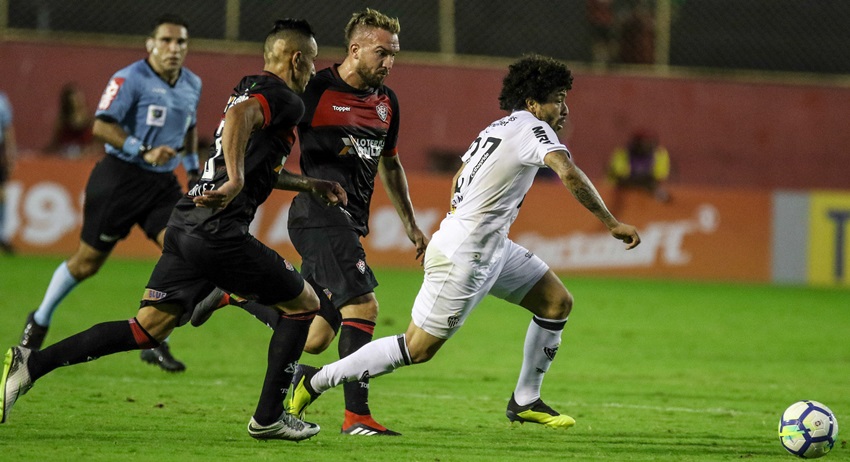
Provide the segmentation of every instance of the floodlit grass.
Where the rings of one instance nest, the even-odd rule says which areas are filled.
[[[510,425],[503,414],[516,380],[529,313],[491,297],[432,361],[372,380],[370,403],[377,420],[405,435],[399,438],[358,438],[339,435],[343,407],[342,388],[331,390],[309,409],[307,419],[321,424],[323,432],[303,443],[255,442],[245,432],[262,384],[269,330],[236,307],[220,311],[203,328],[182,327],[171,336],[172,351],[189,366],[185,374],[167,374],[140,361],[137,352],[117,354],[94,362],[58,370],[44,378],[16,404],[8,422],[0,427],[0,460],[170,461],[267,460],[320,461],[452,461],[585,460],[635,461],[792,460],[777,441],[778,418],[786,406],[799,399],[815,399],[830,406],[845,429],[827,460],[850,460],[847,443],[850,420],[850,290],[755,285],[577,278],[564,278],[577,300],[558,357],[544,382],[543,397],[551,406],[575,417],[578,425],[565,432],[529,425]],[[48,344],[102,321],[131,318],[154,262],[115,259],[70,295],[56,313]],[[17,343],[26,314],[37,306],[59,259],[43,257],[0,257],[0,339],[7,346]],[[378,271],[381,310],[376,337],[403,332],[409,321],[409,308],[421,281],[419,271]],[[326,354],[301,358],[305,364],[320,365],[336,358],[334,345]]]

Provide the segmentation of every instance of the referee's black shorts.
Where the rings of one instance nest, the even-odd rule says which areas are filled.
[[[102,252],[109,252],[118,242],[126,237],[134,225],[138,223],[150,240],[156,240],[157,236],[166,226],[173,208],[183,193],[174,173],[158,173],[147,171],[107,154],[94,168],[86,185],[81,240]]]
[[[147,285],[141,306],[163,303],[180,305],[185,310],[179,324],[184,324],[190,317],[195,305],[217,287],[229,293],[270,306],[297,298],[303,290],[305,282],[294,266],[274,251],[249,234],[239,239],[211,240],[187,234],[177,228],[169,227],[166,232],[163,252],[155,267]]]

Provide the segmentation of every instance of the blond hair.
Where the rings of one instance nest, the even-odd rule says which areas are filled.
[[[352,37],[359,28],[365,27],[382,29],[394,34],[398,34],[400,30],[400,24],[398,18],[391,18],[374,9],[366,8],[365,10],[354,13],[345,28],[345,34],[346,44],[350,45]]]

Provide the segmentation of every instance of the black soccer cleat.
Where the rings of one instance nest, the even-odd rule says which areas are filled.
[[[213,291],[194,307],[191,319],[191,324],[196,327],[200,326],[206,322],[213,314],[217,310],[229,304],[230,302],[230,295],[216,287]]]
[[[141,360],[150,364],[158,365],[162,369],[168,372],[183,372],[186,368],[184,363],[178,360],[171,354],[169,346],[167,342],[162,342],[159,346],[151,349],[142,350],[140,354]]]
[[[34,350],[37,350],[41,349],[47,334],[49,326],[40,326],[34,319],[35,311],[29,313],[26,322],[20,341],[20,346]]]
[[[567,415],[559,413],[547,405],[539,398],[535,401],[527,405],[519,406],[512,395],[507,407],[506,416],[512,422],[520,422],[521,424],[526,422],[537,423],[552,428],[568,428],[575,425],[575,420],[571,417]]]

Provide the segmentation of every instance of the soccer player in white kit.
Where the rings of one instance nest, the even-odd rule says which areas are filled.
[[[564,64],[547,57],[529,54],[510,66],[499,99],[501,108],[511,113],[487,126],[473,142],[462,158],[463,165],[454,177],[450,211],[431,240],[424,258],[425,277],[412,309],[412,321],[405,333],[372,341],[347,357],[318,369],[301,364],[293,380],[294,388],[287,411],[298,416],[323,392],[344,382],[383,375],[403,366],[428,361],[463,324],[467,317],[485,296],[490,294],[525,308],[534,314],[525,338],[523,363],[515,390],[508,403],[506,415],[512,421],[537,423],[556,428],[568,428],[575,424],[574,419],[549,407],[540,398],[541,385],[559,347],[562,332],[573,304],[573,298],[561,281],[543,260],[508,238],[509,228],[517,216],[523,200],[540,168],[551,168],[575,198],[607,227],[613,237],[623,241],[630,250],[641,242],[635,227],[618,221],[608,210],[592,183],[572,161],[571,154],[558,138],[556,132],[562,129],[569,113],[565,98],[572,84],[571,72]]]

